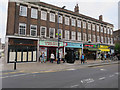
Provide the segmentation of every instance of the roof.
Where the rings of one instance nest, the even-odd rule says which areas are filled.
[[[101,21],[97,19],[91,17],[78,13],[76,13],[72,11],[65,9],[63,9],[57,6],[49,4],[42,2],[30,2],[28,3],[34,4],[45,7],[55,10],[59,11],[58,10],[61,12],[67,13],[73,15],[83,18],[87,19],[98,22],[99,23],[101,23],[106,25],[110,24],[109,25],[113,26],[114,25],[107,22]]]

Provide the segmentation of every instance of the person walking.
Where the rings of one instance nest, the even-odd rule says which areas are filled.
[[[84,54],[82,54],[81,57],[81,65],[83,63],[84,65]]]
[[[43,51],[42,56],[42,62],[46,63],[45,62],[45,55]]]
[[[51,52],[50,61],[52,64],[55,58],[54,54],[52,53]]]

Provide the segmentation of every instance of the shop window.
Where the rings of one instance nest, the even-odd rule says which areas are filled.
[[[19,35],[26,35],[26,24],[24,23],[19,23]]]
[[[41,11],[41,20],[47,20],[47,12],[45,11]]]
[[[50,28],[49,31],[49,37],[51,38],[55,38],[55,28]]]
[[[33,36],[37,36],[37,25],[31,25],[30,29],[31,31],[30,35]]]
[[[27,7],[25,6],[20,5],[20,11],[19,15],[22,16],[27,16]]]
[[[51,22],[55,22],[55,14],[54,13],[50,13],[50,20]]]
[[[38,13],[37,9],[31,8],[31,18],[33,18],[37,19]]]
[[[46,27],[41,26],[40,31],[40,37],[46,37]]]
[[[68,25],[69,25],[69,17],[65,17],[65,24]]]
[[[67,30],[65,30],[65,39],[68,40],[69,40],[69,31]]]

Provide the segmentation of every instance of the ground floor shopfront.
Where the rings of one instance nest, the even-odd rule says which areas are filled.
[[[40,40],[39,43],[39,57],[44,51],[45,57],[46,62],[47,61],[50,60],[51,53],[53,53],[55,57],[55,60],[57,60],[58,50],[58,42],[56,41]],[[59,56],[61,59],[64,53],[64,51],[63,42],[60,42],[59,45],[60,45],[59,52]]]
[[[22,39],[18,38],[20,39],[16,38],[9,38],[8,42],[8,44],[9,42],[8,47],[7,62],[10,63],[12,63],[16,61],[17,62],[36,62],[37,60],[37,40],[32,40]]]
[[[65,42],[65,52],[68,53],[66,52],[71,52],[75,54],[75,58],[76,60],[80,60],[82,54],[82,50],[83,44],[81,43],[75,43],[69,42]]]

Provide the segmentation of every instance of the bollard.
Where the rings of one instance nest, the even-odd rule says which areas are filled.
[[[14,61],[14,70],[16,70],[16,61]]]

